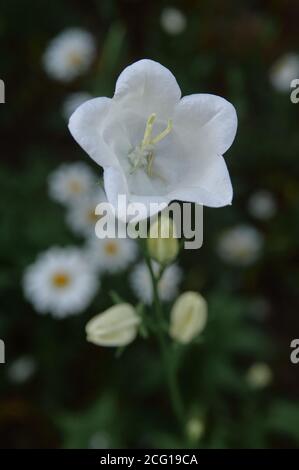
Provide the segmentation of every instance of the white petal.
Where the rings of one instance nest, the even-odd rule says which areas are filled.
[[[114,98],[121,106],[129,107],[134,110],[139,114],[147,116],[155,112],[161,118],[169,119],[173,113],[175,105],[179,102],[181,95],[180,89],[173,74],[166,68],[157,62],[145,59],[137,62],[125,68],[117,80]]]
[[[223,98],[215,95],[207,94],[195,94],[184,97],[177,106],[174,118],[174,125],[183,139],[187,142],[189,141],[193,145],[197,143],[211,153],[216,154],[223,155],[231,145],[235,137],[237,128],[237,117],[235,109],[232,104]]]
[[[130,218],[134,216],[134,221],[143,220],[146,218],[154,215],[164,208],[172,200],[166,196],[140,196],[130,193],[125,175],[121,169],[109,167],[104,170],[104,183],[107,199],[117,211],[117,216],[122,220],[130,220]],[[119,205],[118,196],[125,196],[125,201],[126,205],[123,207]],[[144,212],[140,213],[140,208],[139,204],[143,205]],[[128,205],[130,203],[130,214],[127,213]]]
[[[129,204],[130,202],[130,213],[133,217],[134,214],[134,221],[140,221],[153,216],[159,212],[165,209],[172,200],[167,197],[163,196],[159,197],[151,196],[138,196],[130,195]],[[142,204],[144,211],[140,212],[140,204]]]
[[[92,158],[101,166],[105,166],[118,165],[117,159],[110,147],[106,143],[103,137],[103,133],[110,122],[111,118],[114,114],[112,100],[108,98],[95,98],[84,103],[80,106],[76,110],[72,115],[69,122],[69,129],[73,137],[88,154]]]
[[[121,168],[109,167],[104,170],[104,186],[108,202],[110,202],[114,207],[117,206],[118,201],[117,199],[119,195],[128,197],[129,192],[127,184],[126,178]]]
[[[172,160],[171,164],[172,168],[177,168],[177,181],[176,188],[167,195],[172,199],[194,202],[212,207],[220,207],[231,203],[232,197],[232,187],[228,171],[222,153],[228,149],[235,136],[237,125],[237,119],[234,107],[224,99],[213,95],[192,95],[182,99],[176,108],[174,119],[174,132],[177,136],[182,146],[179,155],[176,151],[171,152]]]
[[[210,158],[209,164],[202,173],[198,172],[195,172],[185,179],[184,183],[167,196],[169,196],[171,200],[177,199],[177,200],[194,202],[200,204],[211,207],[220,207],[231,204],[233,193],[232,187],[228,171],[224,160],[222,156],[215,156]]]

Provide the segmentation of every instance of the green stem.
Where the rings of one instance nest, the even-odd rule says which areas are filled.
[[[144,243],[143,247],[143,251],[146,263],[151,277],[153,292],[155,310],[157,325],[156,334],[160,347],[167,379],[167,382],[171,401],[174,412],[180,424],[184,426],[185,417],[183,405],[179,389],[177,377],[177,369],[172,359],[172,355],[168,348],[168,346],[163,333],[164,325],[164,318],[163,311],[159,296],[158,287],[158,281],[153,270],[152,264],[145,245]]]

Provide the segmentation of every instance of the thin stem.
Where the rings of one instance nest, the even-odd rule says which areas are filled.
[[[171,401],[173,409],[178,420],[181,425],[184,425],[184,410],[177,379],[177,369],[172,359],[172,355],[168,348],[168,346],[163,333],[164,323],[164,318],[163,311],[159,296],[158,287],[158,281],[155,275],[150,258],[147,251],[145,244],[143,244],[143,251],[146,263],[151,277],[153,292],[155,310],[158,327],[156,330],[157,337],[160,347],[164,364]]]

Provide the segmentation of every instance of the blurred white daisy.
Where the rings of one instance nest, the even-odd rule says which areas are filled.
[[[80,105],[89,100],[92,99],[92,95],[86,92],[77,92],[71,94],[67,96],[63,104],[62,111],[64,118],[68,121],[70,117],[73,113]]]
[[[89,236],[93,234],[95,230],[95,223],[99,220],[99,216],[95,214],[95,209],[97,205],[101,202],[106,201],[106,197],[104,192],[100,187],[97,190],[88,194],[84,195],[69,206],[68,211],[66,217],[67,222],[70,227],[76,234],[85,236]]]
[[[48,182],[49,194],[52,199],[61,203],[68,204],[73,203],[86,194],[94,190],[97,186],[97,180],[93,172],[90,167],[82,162],[78,162],[74,163],[61,165],[49,175]]]
[[[55,317],[62,318],[73,314],[77,314],[84,310],[90,303],[99,287],[99,282],[94,271],[89,265],[83,252],[76,248],[72,247],[64,248],[53,247],[39,255],[35,263],[29,266],[24,273],[23,283],[24,293],[26,297],[33,305],[38,312],[43,313],[49,312]]]
[[[259,231],[258,231],[253,227],[245,225],[239,225],[223,232],[218,241],[217,250],[220,257],[225,261],[231,264],[242,266],[248,266],[254,263],[260,256],[263,244],[263,238]]]
[[[176,8],[172,7],[168,7],[163,10],[161,14],[160,21],[161,25],[165,32],[171,35],[177,35],[181,33],[185,30],[187,21],[185,15],[181,11]]]
[[[251,215],[259,219],[263,220],[267,220],[273,217],[276,213],[277,207],[275,199],[272,194],[268,191],[264,190],[260,190],[255,193],[249,198],[248,205],[248,209]]]
[[[37,367],[36,362],[33,357],[29,356],[21,356],[10,364],[7,371],[7,374],[10,381],[18,384],[23,383],[30,379],[35,373]]]
[[[107,238],[99,239],[94,234],[88,241],[86,245],[86,255],[89,262],[95,269],[104,272],[114,273],[126,269],[130,263],[132,263],[136,259],[138,251],[136,242],[134,240],[127,238]]]
[[[275,62],[271,68],[270,73],[270,80],[274,88],[280,92],[286,92],[290,91],[290,86],[293,79],[299,78],[299,54],[292,53],[288,53],[280,58]]]
[[[65,82],[71,81],[86,71],[94,59],[95,58],[96,50],[94,39],[90,33],[80,28],[70,28],[63,31],[51,40],[43,56],[43,64],[46,71],[51,78]]]
[[[108,449],[110,446],[110,436],[105,432],[98,431],[91,436],[88,443],[88,448],[93,449]]]
[[[132,288],[137,298],[147,304],[151,304],[153,300],[153,292],[150,274],[148,268],[144,262],[142,262],[135,267],[131,273],[130,280]],[[170,301],[178,294],[178,284],[180,283],[182,276],[182,272],[177,264],[172,264],[165,269],[161,278],[158,283],[158,290],[161,301]],[[158,263],[152,261],[153,271],[157,274],[160,268]]]

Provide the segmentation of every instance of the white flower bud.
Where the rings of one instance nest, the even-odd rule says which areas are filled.
[[[198,293],[189,291],[184,293],[178,297],[173,306],[171,312],[169,333],[171,337],[181,343],[188,343],[194,339],[205,327],[207,319],[207,304],[204,298]]]
[[[138,326],[140,323],[140,319],[135,310],[134,307],[127,303],[123,303],[114,306],[99,314],[94,317],[87,323],[86,328],[87,340],[97,345],[106,346],[123,346],[127,345],[133,341],[137,334]]]
[[[172,219],[167,216],[162,214],[158,219],[151,224],[149,232],[149,237],[147,241],[148,250],[151,257],[161,264],[164,265],[171,263],[176,257],[179,251],[179,243],[176,237],[176,232],[174,223]]]
[[[246,378],[249,385],[253,388],[259,389],[263,388],[267,386],[271,383],[273,376],[272,371],[269,366],[265,363],[255,363],[248,369]]]
[[[203,435],[205,430],[204,422],[200,419],[195,417],[193,417],[187,421],[186,427],[186,431],[188,436],[191,441],[195,442],[199,440]]]

